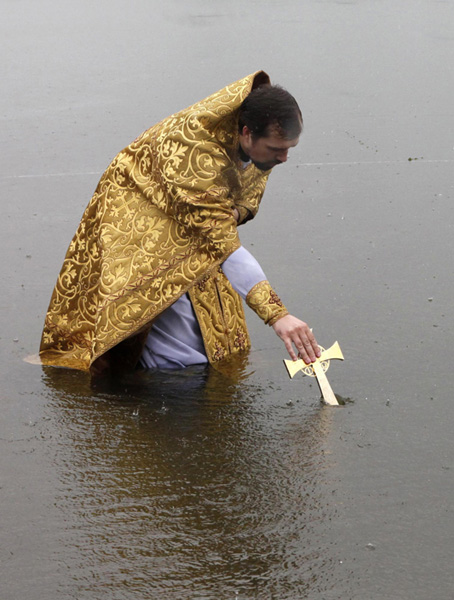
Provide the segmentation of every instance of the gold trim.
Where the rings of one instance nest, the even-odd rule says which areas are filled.
[[[251,289],[247,295],[246,300],[247,305],[267,324],[271,326],[278,320],[289,313],[284,305],[273,289],[268,281],[266,280],[258,283]]]

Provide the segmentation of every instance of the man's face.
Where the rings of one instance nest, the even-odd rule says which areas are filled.
[[[254,138],[247,126],[244,126],[240,136],[240,143],[243,150],[250,158],[253,163],[261,170],[268,170],[279,164],[281,164],[287,161],[289,150],[297,145],[299,141],[299,136],[291,140],[288,140],[281,137],[276,130],[271,130],[266,137]]]

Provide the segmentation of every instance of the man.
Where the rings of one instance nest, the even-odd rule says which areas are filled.
[[[285,90],[272,86],[265,72],[257,72],[153,126],[115,157],[101,179],[69,248],[49,306],[42,338],[40,356],[43,363],[99,372],[107,368],[134,367],[140,362],[145,367],[180,367],[206,362],[215,363],[251,347],[239,293],[251,308],[281,337],[292,359],[300,355],[308,364],[321,354],[308,325],[288,313],[256,261],[240,244],[236,226],[255,217],[271,168],[287,160],[288,151],[297,144],[302,128],[302,118],[296,101]]]

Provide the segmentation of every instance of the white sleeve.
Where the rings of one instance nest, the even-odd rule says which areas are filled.
[[[222,265],[222,269],[235,291],[239,293],[244,300],[249,291],[258,283],[267,279],[265,274],[256,259],[242,246],[230,255]]]

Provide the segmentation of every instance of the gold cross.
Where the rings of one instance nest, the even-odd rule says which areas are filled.
[[[339,404],[326,376],[326,372],[332,359],[344,360],[344,357],[337,341],[327,350],[321,347],[322,352],[320,357],[316,359],[313,363],[307,364],[301,359],[294,361],[284,359],[284,363],[291,378],[293,378],[297,372],[301,370],[306,375],[316,377],[323,397],[326,403],[332,405],[337,405]]]

